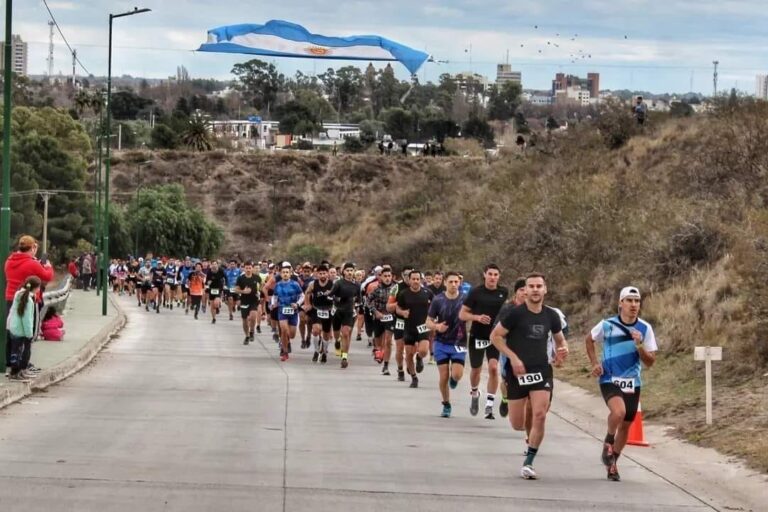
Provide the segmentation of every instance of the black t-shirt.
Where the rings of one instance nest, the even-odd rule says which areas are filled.
[[[157,267],[153,269],[152,270],[152,280],[155,284],[159,284],[164,283],[165,279],[165,270],[166,269]]]
[[[345,279],[340,279],[334,283],[333,287],[329,295],[336,298],[336,306],[338,311],[354,311],[355,298],[358,296],[359,289],[359,285],[354,282],[349,281]]]
[[[226,288],[226,275],[220,267],[216,272],[210,269],[207,276],[206,284],[208,288],[212,295],[221,295],[222,290]],[[218,293],[213,293],[215,289]]]
[[[425,288],[421,288],[418,292],[413,292],[409,286],[398,291],[397,298],[397,303],[400,309],[409,310],[409,316],[405,321],[405,331],[409,333],[418,333],[417,328],[421,325],[425,324],[432,299],[432,293]]]
[[[470,334],[477,339],[489,340],[491,331],[497,314],[507,299],[509,293],[507,288],[500,286],[493,290],[488,289],[482,284],[472,288],[465,299],[463,305],[467,307],[473,315],[488,315],[491,319],[490,325],[486,325],[479,322],[472,322]]]
[[[432,294],[435,297],[446,291],[446,290],[445,286],[441,284],[439,287],[432,285],[427,286],[427,288]]]
[[[507,345],[520,359],[527,368],[543,368],[549,365],[547,344],[550,331],[554,335],[562,331],[562,322],[556,311],[551,308],[544,306],[541,312],[537,314],[530,311],[525,303],[508,311],[500,320],[500,324],[509,331],[506,340]]]
[[[243,273],[236,279],[236,285],[241,291],[239,292],[242,305],[251,305],[259,303],[259,291],[261,287],[261,279],[259,275],[254,273],[249,277]],[[247,294],[243,292],[244,288],[250,288],[252,292]]]
[[[334,285],[333,281],[327,280],[324,286],[317,279],[312,282],[312,305],[315,309],[330,310],[333,305],[333,300],[330,293]]]

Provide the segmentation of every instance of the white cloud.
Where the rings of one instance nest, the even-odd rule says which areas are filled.
[[[54,15],[56,10],[76,10],[80,8],[74,2],[64,1],[51,1],[47,4],[53,12],[54,10]]]

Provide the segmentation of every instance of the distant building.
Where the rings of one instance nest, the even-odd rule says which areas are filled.
[[[521,71],[513,71],[510,64],[497,64],[496,85],[500,87],[509,82],[521,84]]]
[[[588,73],[586,79],[573,75],[566,75],[563,73],[557,73],[552,83],[552,95],[556,96],[559,91],[566,91],[570,88],[577,88],[588,91],[591,98],[600,98],[600,78],[599,73]]]
[[[759,99],[768,100],[768,75],[756,75],[756,89],[755,96]]]
[[[451,76],[452,79],[460,91],[467,93],[470,84],[476,84],[475,93],[481,93],[487,90],[489,85],[487,77],[467,71],[465,72],[461,72]]]
[[[27,43],[22,41],[21,37],[18,35],[12,35],[12,49],[11,68],[13,72],[19,75],[27,76],[27,63],[28,59],[27,54]],[[3,48],[0,52],[0,69],[5,69],[4,55],[5,57],[4,47],[5,43],[4,40],[2,44]]]

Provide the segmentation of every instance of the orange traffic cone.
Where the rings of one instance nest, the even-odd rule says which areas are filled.
[[[631,445],[649,447],[649,443],[645,439],[643,427],[642,411],[641,404],[638,404],[638,410],[633,421],[630,426],[628,434],[628,439],[627,444]]]

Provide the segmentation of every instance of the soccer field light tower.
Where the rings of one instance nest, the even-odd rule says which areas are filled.
[[[109,256],[109,194],[110,182],[111,152],[111,139],[107,139],[105,159],[104,196],[104,210],[102,234],[102,250],[101,267],[102,277],[102,315],[107,316],[107,303],[108,281],[107,277]],[[111,93],[112,49],[112,35],[113,19],[152,11],[147,8],[134,8],[134,10],[118,14],[109,14],[109,23],[108,58],[107,93],[107,119],[105,129],[107,135],[111,134]]]

